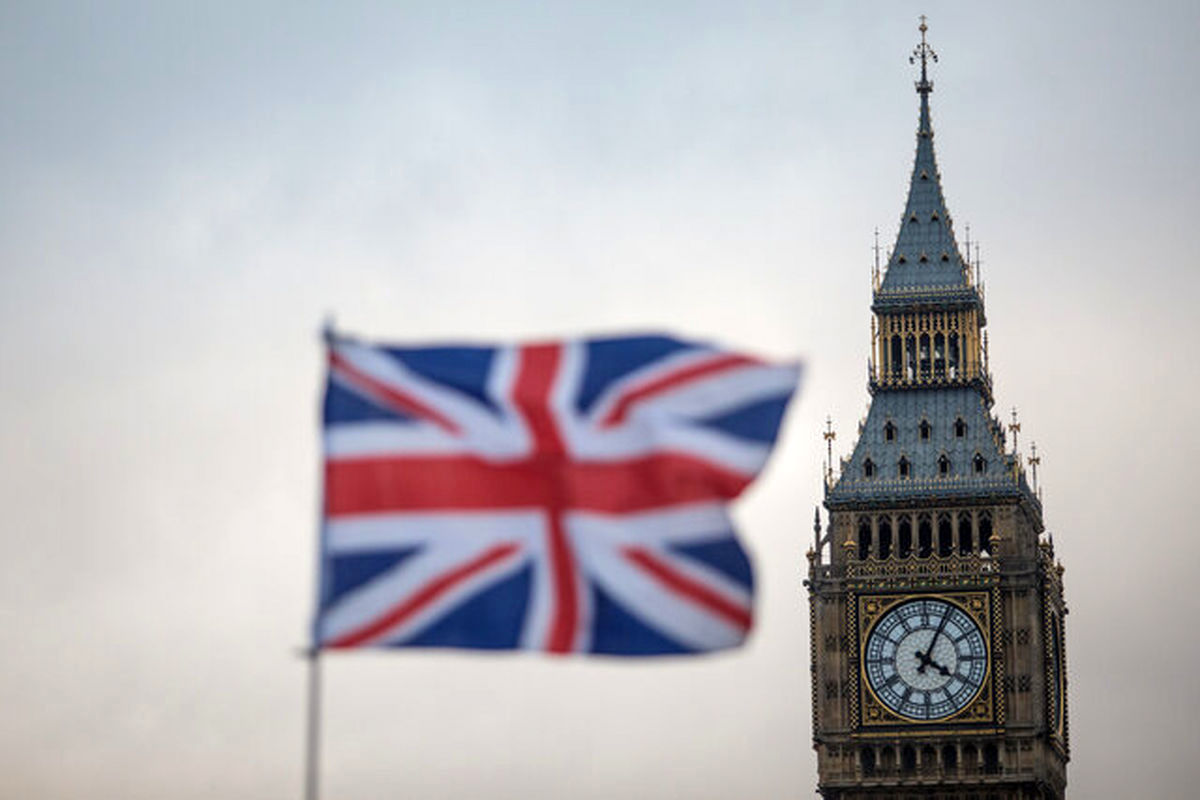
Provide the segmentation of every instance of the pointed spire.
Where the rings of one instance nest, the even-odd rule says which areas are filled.
[[[920,26],[921,40],[909,59],[912,64],[920,64],[920,79],[915,83],[920,100],[916,153],[907,200],[896,243],[876,295],[877,302],[886,302],[896,295],[932,294],[937,295],[973,295],[969,271],[969,256],[964,258],[955,240],[950,216],[943,193],[933,145],[933,130],[929,102],[934,83],[929,78],[929,63],[938,61],[938,56],[926,40],[927,24],[923,15]]]

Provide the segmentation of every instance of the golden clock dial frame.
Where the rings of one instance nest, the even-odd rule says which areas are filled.
[[[856,672],[858,687],[855,718],[861,729],[891,729],[918,728],[928,734],[930,727],[970,725],[974,727],[1001,723],[994,692],[1002,668],[993,645],[997,638],[992,592],[986,591],[865,594],[858,596],[855,605],[858,647],[858,668]],[[901,604],[913,600],[937,600],[951,604],[967,615],[980,628],[989,662],[984,678],[972,699],[956,712],[948,716],[931,720],[916,719],[900,714],[889,707],[876,695],[866,675],[866,649],[868,636],[877,621],[890,610]]]

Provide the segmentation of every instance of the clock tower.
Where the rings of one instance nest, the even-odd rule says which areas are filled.
[[[1016,413],[1007,427],[993,415],[983,291],[971,262],[969,241],[959,249],[934,154],[928,67],[938,58],[926,42],[924,17],[912,62],[920,66],[916,156],[899,232],[883,272],[874,271],[869,386],[871,405],[850,457],[826,474],[824,531],[817,511],[815,546],[808,553],[812,660],[813,741],[818,757],[820,794],[827,800],[934,798],[941,800],[1063,799],[1069,755],[1062,576],[1051,538],[1044,533],[1041,498],[1027,478],[1018,449]],[[1036,450],[1029,460],[1036,481]]]

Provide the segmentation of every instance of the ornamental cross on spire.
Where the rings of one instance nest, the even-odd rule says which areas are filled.
[[[927,61],[931,59],[935,64],[938,60],[938,56],[926,40],[927,23],[925,15],[921,15],[919,29],[922,38],[920,43],[914,50],[910,58],[910,64],[915,64],[919,59],[921,66],[921,77],[916,86],[918,92],[925,96],[932,90],[933,84],[927,78]]]

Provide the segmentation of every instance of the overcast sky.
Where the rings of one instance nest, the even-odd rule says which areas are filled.
[[[1200,428],[1195,417],[1200,176],[1200,7],[1190,2],[951,3],[605,2],[561,3],[7,3],[0,13],[0,500],[3,513],[0,608],[9,635],[0,662],[0,795],[25,798],[288,798],[300,795],[305,667],[292,653],[304,642],[312,604],[318,464],[316,410],[322,380],[317,329],[327,313],[346,331],[386,340],[491,339],[662,328],[809,363],[808,379],[767,472],[735,510],[759,577],[758,624],[749,646],[731,655],[648,664],[418,652],[338,655],[327,658],[325,786],[329,798],[650,798],[813,797],[807,601],[801,583],[814,506],[820,501],[823,419],[832,414],[844,453],[866,408],[872,230],[889,246],[897,228],[914,149],[917,105],[909,63],[919,13],[930,15],[937,153],[957,231],[981,242],[998,413],[1020,406],[1022,450],[1038,441],[1047,522],[1067,570],[1073,797],[1193,797],[1200,707],[1196,518]]]

